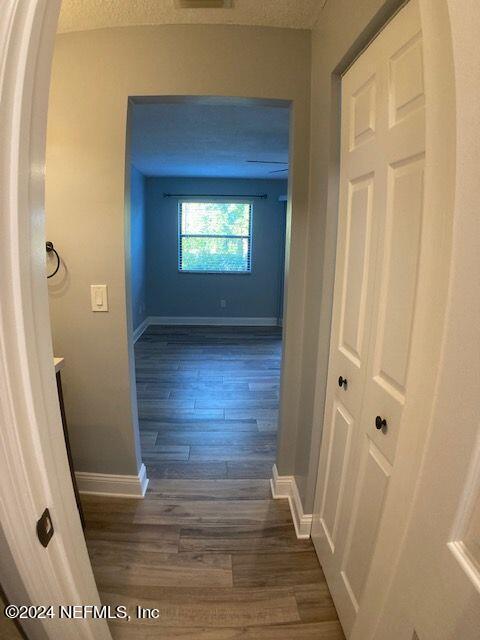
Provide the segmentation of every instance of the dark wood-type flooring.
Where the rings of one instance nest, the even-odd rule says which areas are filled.
[[[344,637],[321,569],[310,540],[297,540],[287,500],[272,500],[269,483],[275,455],[281,349],[281,331],[270,328],[161,327],[151,327],[136,344],[137,388],[143,459],[151,482],[144,500],[82,496],[87,521],[86,538],[103,604],[128,605],[133,620],[110,623],[114,639],[253,640],[340,640]],[[137,621],[133,615],[136,605],[159,608],[160,619]]]

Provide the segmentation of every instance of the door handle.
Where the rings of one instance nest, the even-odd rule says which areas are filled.
[[[375,421],[375,426],[377,430],[381,430],[385,427],[387,426],[387,420],[383,418],[382,420],[381,416],[376,416]]]
[[[338,383],[339,387],[345,386],[344,387],[346,390],[347,386],[347,379],[340,376],[338,380]]]

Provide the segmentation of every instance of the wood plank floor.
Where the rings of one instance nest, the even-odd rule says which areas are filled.
[[[151,327],[136,345],[137,389],[143,456],[151,479],[268,479],[275,459],[281,349],[281,335],[278,329],[265,328],[251,329],[199,327]]]
[[[133,613],[137,605],[159,608],[160,619],[110,623],[115,640],[158,639],[217,640],[340,640],[344,638],[325,580],[310,541],[296,538],[287,500],[271,499],[269,480],[275,456],[281,350],[281,331],[270,328],[151,327],[136,344],[137,388],[143,459],[151,482],[144,500],[118,499],[82,496],[87,521],[86,538],[103,604],[127,605]]]

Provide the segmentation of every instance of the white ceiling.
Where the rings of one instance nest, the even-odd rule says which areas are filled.
[[[178,8],[176,0],[63,0],[58,29],[59,33],[111,27],[141,25],[180,24],[225,24],[312,29],[326,0],[233,0],[233,7],[225,9],[188,9]]]
[[[164,102],[160,103],[134,104],[132,108],[131,131],[131,161],[137,169],[148,176],[287,179],[288,171],[277,172],[287,167],[289,138],[289,109],[285,106],[258,105],[250,106],[221,102],[217,104],[183,103]],[[250,163],[246,160],[276,161],[269,164]]]

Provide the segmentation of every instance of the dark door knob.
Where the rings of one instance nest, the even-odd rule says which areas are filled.
[[[387,422],[386,419],[382,419],[381,416],[376,416],[375,421],[375,425],[378,430],[380,430],[387,426]]]
[[[344,386],[346,389],[347,385],[347,379],[340,376],[338,380],[338,384],[340,388],[341,387]]]

